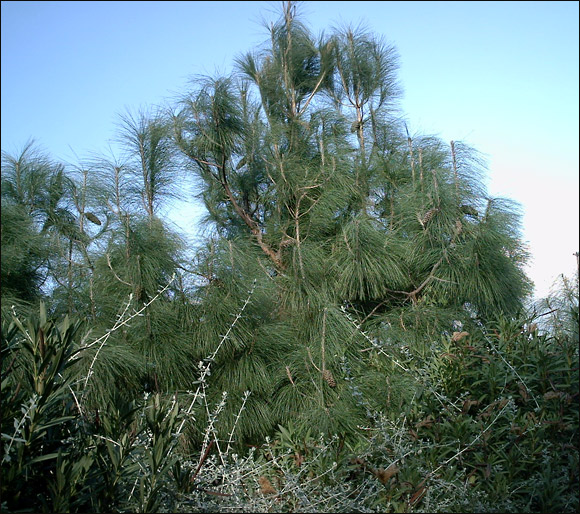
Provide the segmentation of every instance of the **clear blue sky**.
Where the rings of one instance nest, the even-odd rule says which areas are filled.
[[[536,295],[544,295],[559,272],[571,276],[577,267],[572,253],[579,250],[579,2],[458,2],[306,1],[301,5],[305,20],[315,34],[341,23],[362,24],[397,47],[401,64],[399,78],[405,92],[401,105],[412,131],[439,135],[445,140],[464,140],[486,155],[489,168],[488,190],[492,195],[509,197],[521,203],[524,211],[524,235],[534,258],[527,272],[537,285]],[[104,154],[113,135],[118,112],[161,104],[186,91],[188,78],[197,74],[229,73],[234,57],[253,48],[269,37],[259,21],[275,19],[280,2],[204,1],[59,2],[1,1],[1,150],[16,154],[32,137],[56,159],[76,163],[93,153]],[[180,214],[191,222],[197,210],[183,207]]]

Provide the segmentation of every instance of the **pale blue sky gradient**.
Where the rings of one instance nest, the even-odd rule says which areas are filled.
[[[579,2],[452,2],[306,1],[301,8],[307,25],[316,33],[344,23],[363,24],[397,48],[401,64],[399,78],[405,93],[401,105],[411,131],[438,135],[445,140],[463,140],[485,154],[489,166],[488,187],[490,194],[509,197],[521,203],[524,211],[524,236],[534,257],[528,272],[536,284],[536,295],[545,295],[557,274],[573,275],[577,265],[572,253],[579,250]],[[129,109],[159,105],[186,91],[189,77],[199,74],[229,73],[236,55],[251,50],[269,37],[260,22],[275,20],[280,2],[242,1],[47,2],[1,1],[1,124],[2,150],[17,154],[32,137],[56,159],[76,163],[90,155],[107,153],[109,141],[114,137],[117,115]],[[176,217],[182,225],[195,222],[198,210],[183,207]]]

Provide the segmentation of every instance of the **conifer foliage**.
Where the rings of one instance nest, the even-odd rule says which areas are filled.
[[[190,168],[197,176],[210,220],[215,224],[218,250],[201,257],[205,267],[212,270],[201,305],[214,312],[212,305],[240,295],[238,286],[256,278],[265,303],[229,357],[224,350],[223,386],[255,389],[257,377],[263,377],[265,396],[276,399],[263,404],[281,423],[291,418],[330,429],[351,431],[363,411],[345,395],[344,361],[358,373],[369,366],[360,351],[363,344],[344,315],[345,311],[364,327],[384,327],[411,312],[427,326],[414,326],[414,331],[449,329],[444,320],[469,318],[466,305],[480,317],[517,313],[529,285],[522,269],[527,255],[520,239],[518,211],[507,200],[486,197],[481,181],[481,166],[474,151],[457,142],[448,145],[433,138],[408,136],[395,106],[400,90],[396,80],[397,58],[394,49],[368,33],[349,27],[317,40],[297,16],[295,4],[286,2],[282,18],[270,27],[270,38],[266,46],[237,58],[237,71],[232,76],[201,80],[184,98],[173,118],[176,143]],[[258,356],[275,345],[274,357],[263,361]],[[245,361],[260,368],[239,373]],[[284,341],[274,342],[271,334],[284,334]],[[385,373],[377,363],[376,373]]]

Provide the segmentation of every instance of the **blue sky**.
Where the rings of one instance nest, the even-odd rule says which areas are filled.
[[[465,140],[485,155],[489,168],[487,187],[492,195],[512,198],[523,205],[524,236],[534,257],[527,271],[536,284],[536,295],[544,295],[559,272],[571,276],[577,267],[573,252],[579,251],[579,2],[458,2],[306,1],[301,8],[305,20],[314,33],[345,23],[363,24],[397,48],[401,62],[399,78],[405,94],[401,103],[411,131],[438,135],[446,141]],[[274,21],[280,2],[263,1],[120,2],[63,2],[1,1],[1,150],[16,154],[31,137],[56,159],[76,163],[94,154],[105,154],[115,133],[116,116],[128,109],[159,105],[186,91],[189,77],[199,74],[228,73],[236,56],[261,44],[268,36],[260,20]],[[194,231],[198,208],[181,206],[173,218]]]

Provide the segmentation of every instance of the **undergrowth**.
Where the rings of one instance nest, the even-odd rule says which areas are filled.
[[[92,364],[103,339],[88,343],[80,321],[49,319],[42,304],[37,315],[22,319],[16,314],[2,322],[2,511],[85,512],[578,512],[578,332],[540,330],[534,318],[505,320],[443,335],[415,354],[407,348],[375,343],[371,352],[398,370],[387,384],[404,383],[407,391],[396,408],[367,411],[367,424],[358,426],[359,436],[354,442],[338,435],[317,433],[315,427],[280,426],[259,445],[244,449],[235,444],[236,422],[245,415],[246,393],[227,440],[218,438],[219,416],[229,399],[226,391],[217,404],[210,404],[206,394],[212,362],[229,333],[224,335],[211,356],[199,363],[199,378],[195,391],[143,395],[130,401],[118,393],[108,405],[89,406]],[[187,433],[196,427],[196,412],[203,412],[207,422],[200,447],[190,448]],[[360,395],[355,378],[345,373],[341,380],[351,380],[351,393]],[[251,298],[253,289],[232,324],[232,329]],[[80,366],[90,349],[91,367]]]

